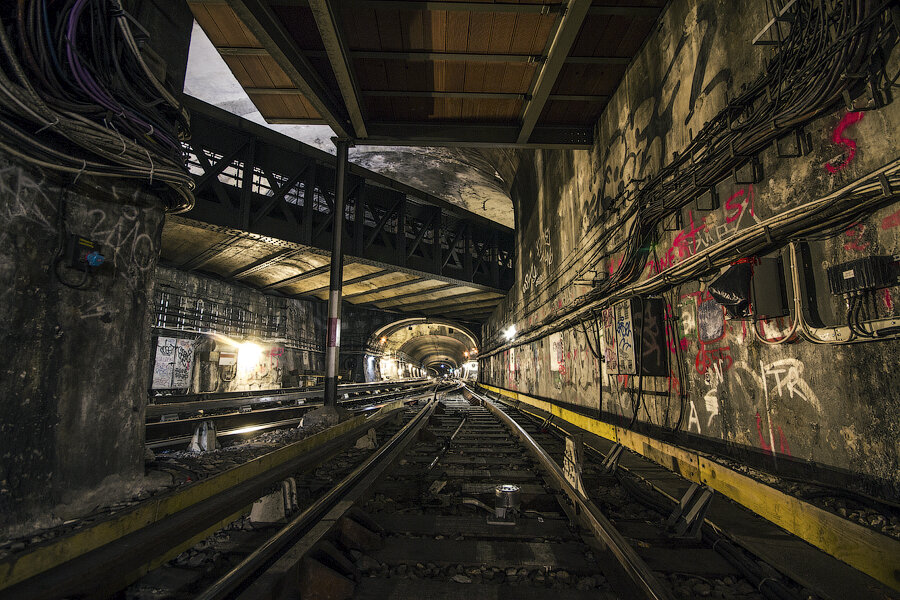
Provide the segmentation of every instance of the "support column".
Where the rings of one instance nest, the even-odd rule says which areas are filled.
[[[348,152],[351,142],[345,138],[333,138],[337,152],[332,245],[331,257],[330,286],[328,305],[328,315],[325,364],[326,369],[324,403],[325,407],[335,407],[337,402],[337,377],[340,349],[340,334],[341,324],[340,320],[343,264],[343,231],[346,190],[345,186]]]

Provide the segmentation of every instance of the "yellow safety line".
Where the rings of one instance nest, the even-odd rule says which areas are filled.
[[[382,407],[377,413],[357,416],[304,439],[259,457],[249,462],[193,484],[178,492],[141,503],[131,511],[115,518],[103,521],[70,535],[36,547],[26,554],[14,555],[0,563],[0,589],[4,589],[125,536],[250,479],[316,448],[364,424],[375,414],[384,414],[401,408],[406,400],[397,400]]]
[[[483,384],[478,385],[499,395],[526,404],[564,420],[579,428],[622,445],[691,481],[704,484],[827,553],[896,590],[900,590],[900,541],[876,532],[776,489],[714,461],[709,455],[663,442],[654,438],[583,415],[551,403],[521,393]]]

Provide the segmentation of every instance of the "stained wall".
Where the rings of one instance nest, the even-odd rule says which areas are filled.
[[[800,470],[811,464],[860,481],[881,493],[896,494],[900,487],[900,380],[896,359],[900,343],[895,339],[847,345],[816,344],[791,336],[792,316],[757,323],[727,318],[706,289],[718,271],[662,288],[661,295],[672,323],[665,349],[670,368],[668,377],[618,375],[609,371],[595,327],[600,314],[565,325],[593,288],[588,281],[617,272],[622,253],[617,247],[627,237],[624,226],[606,245],[596,242],[626,207],[606,202],[656,173],[757,74],[772,51],[750,43],[767,20],[762,3],[673,0],[662,15],[659,26],[635,60],[596,127],[592,151],[544,151],[494,154],[517,208],[518,244],[517,283],[484,328],[480,380],[551,400],[696,447],[713,450],[773,471]],[[714,183],[720,207],[713,209],[705,197],[681,210],[681,224],[669,218],[657,243],[649,249],[641,281],[663,274],[702,251],[795,208],[830,195],[900,158],[900,107],[897,102],[869,111],[864,94],[850,107],[839,107],[803,128],[810,145],[804,156],[788,157],[789,149],[772,145],[759,153],[759,177],[733,176]],[[881,209],[825,241],[803,238],[798,258],[806,283],[801,291],[808,318],[833,327],[845,323],[845,301],[831,294],[824,276],[826,267],[870,255],[890,256],[900,252],[900,203],[885,200]],[[866,315],[873,320],[897,318],[900,287],[881,288],[874,299],[867,299]],[[789,304],[792,294],[789,239],[774,239],[769,256],[782,258]],[[501,332],[515,324],[517,338],[508,342]],[[774,341],[788,336],[792,342],[769,346],[758,338]]]

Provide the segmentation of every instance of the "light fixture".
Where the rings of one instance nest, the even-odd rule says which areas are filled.
[[[381,338],[381,342],[384,343],[386,343],[387,339],[385,336],[382,336]]]
[[[237,368],[239,373],[247,374],[256,369],[262,354],[262,348],[253,342],[245,341],[238,345]]]
[[[470,354],[468,351],[465,351],[464,354],[464,356],[468,358]]]
[[[507,329],[502,332],[504,336],[507,341],[511,341],[515,337],[516,333],[516,328],[514,324],[511,324]]]

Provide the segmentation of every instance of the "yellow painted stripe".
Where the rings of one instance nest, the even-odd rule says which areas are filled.
[[[362,425],[375,414],[383,414],[402,408],[404,400],[397,400],[382,407],[378,412],[368,416],[360,415],[299,441],[259,457],[249,462],[209,478],[193,484],[178,492],[141,503],[133,510],[115,518],[101,522],[44,546],[37,546],[26,554],[15,555],[0,563],[0,589],[6,588],[136,531],[256,476],[312,450]]]
[[[646,458],[680,474],[689,480],[704,484],[827,553],[896,590],[900,590],[900,541],[876,532],[776,489],[713,461],[711,456],[664,442],[560,407],[548,402],[519,393],[488,385],[480,384],[484,388],[506,398],[526,404],[560,418],[575,426],[607,439],[618,442]]]

